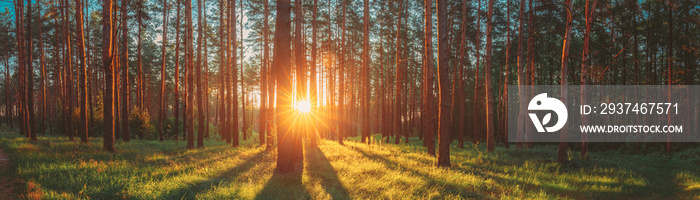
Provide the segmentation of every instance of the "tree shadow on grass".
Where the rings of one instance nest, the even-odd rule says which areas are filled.
[[[411,168],[406,167],[394,161],[389,160],[382,156],[369,152],[357,147],[351,146],[348,149],[355,151],[372,160],[383,164],[390,169],[399,170],[412,173],[419,176],[429,184],[427,185],[441,185],[444,190],[448,193],[466,198],[486,198],[481,194],[474,191],[477,188],[472,188],[459,185],[434,179],[434,178],[427,174]]]
[[[311,199],[302,182],[302,173],[301,171],[289,173],[280,173],[275,170],[272,176],[261,190],[256,195],[254,199],[259,200],[276,199]]]
[[[318,181],[326,192],[333,199],[350,199],[347,191],[344,185],[340,181],[337,173],[330,163],[325,155],[320,149],[316,148],[306,148],[305,152],[305,156],[308,161],[308,166],[307,164],[306,169],[312,181]]]
[[[225,182],[230,182],[234,181],[239,176],[252,168],[256,165],[259,164],[264,157],[268,153],[262,149],[258,152],[248,158],[242,163],[221,173],[217,176],[213,177],[203,181],[199,181],[177,189],[173,190],[169,192],[162,197],[165,199],[195,199],[197,194],[210,190],[216,186],[220,185]],[[229,197],[234,199],[239,197]]]

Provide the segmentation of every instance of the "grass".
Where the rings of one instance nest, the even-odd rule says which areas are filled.
[[[205,141],[206,149],[185,150],[186,142],[133,141],[128,143],[117,142],[117,154],[103,153],[100,139],[93,137],[88,145],[68,141],[63,137],[39,137],[39,142],[31,143],[13,131],[0,128],[0,146],[10,158],[10,171],[0,174],[22,180],[17,183],[23,198],[40,197],[44,199],[463,199],[467,198],[486,199],[607,199],[616,198],[649,199],[700,199],[700,149],[691,149],[669,155],[637,155],[614,152],[592,152],[587,160],[578,160],[576,152],[571,152],[571,163],[564,165],[556,163],[556,146],[540,146],[524,151],[500,148],[494,153],[487,153],[483,145],[472,145],[464,149],[452,148],[452,168],[438,168],[434,166],[437,158],[429,156],[416,138],[412,138],[411,145],[380,144],[365,145],[352,138],[342,146],[333,141],[321,141],[318,149],[305,148],[304,172],[292,174],[274,173],[276,153],[257,146],[252,139],[242,142],[242,147],[232,148],[220,141]]]

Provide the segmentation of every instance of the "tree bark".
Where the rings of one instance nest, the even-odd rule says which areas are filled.
[[[362,66],[363,75],[362,79],[363,86],[362,90],[364,99],[361,99],[363,116],[362,119],[363,122],[362,127],[362,136],[363,140],[369,142],[370,132],[370,117],[369,113],[370,109],[369,102],[371,92],[371,88],[369,80],[369,66],[370,62],[369,45],[369,0],[364,0],[364,17],[363,21],[364,29],[363,33],[364,38],[363,51],[363,61]]]
[[[568,75],[568,59],[571,40],[572,12],[573,12],[571,3],[572,4],[571,0],[565,0],[565,11],[567,14],[567,21],[565,31],[562,51],[561,64],[561,71],[560,75],[561,81],[561,98],[560,96],[562,102],[567,102],[567,91],[566,86],[568,83],[567,79]],[[559,145],[558,160],[560,163],[564,163],[568,161],[567,150],[568,150],[567,145],[565,141],[568,136],[568,127],[564,126],[560,133],[560,140]]]
[[[526,120],[525,116],[526,108],[526,95],[524,90],[526,86],[525,85],[525,78],[524,73],[525,67],[524,63],[525,59],[524,60],[523,42],[524,38],[523,27],[524,27],[523,22],[525,11],[525,0],[521,0],[520,5],[518,33],[518,46],[517,69],[517,74],[519,101],[519,106],[517,127],[516,132],[517,130],[516,136],[517,140],[516,147],[518,151],[523,149],[522,142]]]
[[[78,127],[78,131],[81,138],[81,143],[88,143],[88,132],[87,109],[87,85],[86,74],[87,76],[86,59],[83,31],[83,11],[82,4],[81,0],[76,0],[75,4],[76,6],[76,14],[75,14],[77,29],[77,38],[79,56],[80,74],[79,86],[80,88],[80,121]]]
[[[276,94],[278,114],[278,125],[277,129],[278,139],[278,154],[276,171],[283,173],[291,173],[304,168],[296,168],[295,165],[303,160],[295,156],[295,152],[303,150],[300,143],[296,143],[293,139],[293,133],[290,128],[292,117],[291,113],[292,89],[291,69],[290,68],[291,58],[290,43],[290,15],[291,5],[289,0],[277,0],[277,11],[275,29],[275,37],[273,59],[273,65],[275,69],[276,78],[278,82],[279,89]]]
[[[486,86],[487,116],[486,118],[487,122],[487,151],[492,152],[495,150],[495,146],[494,115],[494,107],[492,90],[493,90],[492,80],[491,73],[491,57],[492,37],[491,33],[493,28],[492,18],[493,10],[493,0],[489,0],[488,10],[487,33],[486,57],[485,74],[485,79],[484,81]]]
[[[450,96],[448,88],[449,88],[449,82],[448,55],[449,51],[447,43],[447,9],[445,0],[437,0],[438,34],[438,72],[439,92],[440,96],[439,101],[439,121],[438,126],[439,148],[438,161],[437,166],[442,167],[449,167],[450,165],[450,126],[449,128],[450,120],[450,110],[449,100]]]
[[[421,118],[424,124],[423,125],[424,142],[429,155],[435,156],[434,122],[433,117],[433,82],[434,84],[433,75],[433,66],[432,33],[432,4],[433,0],[424,0],[424,9],[425,13],[424,18],[424,32],[425,36],[424,41],[424,49],[423,56],[424,54],[423,75],[423,106],[422,111],[424,111]]]
[[[122,55],[123,55],[121,67],[122,81],[122,96],[123,100],[121,101],[122,105],[122,119],[121,123],[123,132],[122,133],[122,140],[126,142],[130,142],[130,124],[129,120],[130,108],[130,84],[128,70],[129,72],[128,45],[128,22],[127,5],[129,4],[129,0],[122,0],[121,6],[122,30]]]
[[[402,105],[401,98],[403,78],[403,68],[401,65],[401,51],[402,53],[400,36],[401,28],[401,9],[403,6],[403,0],[399,0],[397,10],[398,18],[396,28],[397,28],[396,35],[396,84],[394,106],[394,133],[395,139],[394,143],[399,145],[400,141],[400,136],[403,135],[402,126]]]
[[[232,133],[232,146],[235,147],[239,146],[238,107],[238,94],[237,90],[238,86],[237,63],[237,46],[238,48],[236,37],[236,17],[235,6],[236,0],[231,0],[231,5],[229,22],[230,33],[228,33],[232,35],[230,39],[233,43],[231,50],[231,56],[232,56],[230,64],[232,64],[230,71],[232,78],[232,83],[230,95],[231,95],[230,99],[234,102],[229,104],[231,107],[231,117],[229,121],[232,123],[231,131]]]
[[[267,68],[268,75],[267,76],[267,82],[268,80],[267,88],[268,92],[267,93],[268,97],[267,98],[268,102],[267,104],[269,109],[266,111],[267,131],[267,146],[266,150],[271,150],[273,143],[273,137],[274,137],[272,133],[274,129],[274,122],[276,110],[275,106],[275,99],[273,95],[275,95],[275,85],[276,79],[275,74],[273,74],[272,66],[269,63],[269,27],[268,19],[269,15],[269,4],[268,0],[264,0],[264,17],[265,15],[264,24],[264,36],[265,34],[264,43],[265,43],[263,48],[264,50],[263,55]]]
[[[202,14],[202,0],[197,0],[198,14],[198,26],[197,49],[197,61],[196,65],[197,91],[196,95],[197,97],[198,124],[197,137],[197,148],[201,148],[204,147],[204,131],[207,126],[204,122],[205,119],[204,114],[204,90],[202,70],[202,38],[204,37],[203,26],[203,16],[206,16],[206,13]]]
[[[350,127],[346,127],[347,122],[346,118],[348,118],[345,100],[346,95],[345,68],[347,50],[346,41],[346,20],[347,0],[343,0],[342,3],[343,8],[342,12],[341,31],[341,40],[340,44],[341,52],[339,58],[339,67],[338,82],[339,86],[338,101],[338,108],[336,111],[336,118],[338,121],[338,127],[337,131],[338,135],[338,140],[339,144],[343,145],[343,137],[345,137],[349,131],[345,129],[351,129]],[[361,141],[364,142],[364,137]],[[331,99],[333,96],[331,94]]]
[[[584,39],[584,43],[582,51],[581,73],[581,91],[580,95],[581,105],[587,105],[587,93],[586,89],[588,73],[589,63],[590,36],[593,17],[597,0],[594,0],[592,4],[589,0],[586,0],[585,11],[585,24]],[[582,131],[581,158],[586,159],[588,154],[587,133]],[[583,115],[581,117],[581,124],[586,126],[587,122],[587,116]]]
[[[103,8],[102,17],[103,50],[102,54],[103,64],[105,72],[105,91],[103,107],[104,115],[103,148],[109,152],[115,152],[114,143],[114,131],[115,127],[114,120],[114,111],[113,113],[114,104],[113,100],[114,94],[114,69],[112,60],[113,56],[112,47],[113,38],[112,31],[112,0],[103,0],[102,10]]]
[[[168,9],[169,11],[168,4],[168,0],[163,0],[164,5],[163,6],[163,36],[161,57],[162,61],[161,66],[161,82],[160,95],[159,106],[160,104],[159,113],[159,118],[158,122],[159,130],[159,139],[162,143],[164,140],[164,134],[163,123],[165,119],[165,99],[166,93],[165,95],[165,90],[166,84],[165,86],[166,57],[167,41],[167,37]],[[127,129],[123,131],[128,131]]]
[[[186,20],[185,31],[185,52],[186,61],[185,65],[187,77],[187,98],[186,103],[191,106],[186,107],[187,118],[185,121],[185,125],[187,125],[187,149],[194,149],[194,115],[193,110],[194,92],[194,80],[193,73],[194,67],[193,50],[193,33],[192,10],[191,1],[185,1],[185,16]]]

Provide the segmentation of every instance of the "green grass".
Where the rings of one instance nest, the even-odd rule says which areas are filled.
[[[523,151],[498,147],[496,153],[487,153],[484,146],[469,146],[464,149],[452,148],[452,168],[435,168],[436,158],[429,156],[415,137],[410,145],[378,144],[369,145],[348,141],[342,146],[333,141],[321,141],[318,149],[305,148],[304,173],[288,174],[275,173],[276,151],[267,152],[252,140],[244,141],[242,147],[232,148],[219,141],[205,141],[205,149],[185,150],[186,142],[133,141],[128,143],[118,142],[116,155],[101,151],[101,139],[94,138],[85,146],[62,137],[40,137],[38,142],[32,144],[12,130],[0,129],[0,145],[11,160],[9,172],[1,174],[23,180],[17,183],[23,198],[39,196],[44,199],[345,199],[459,199],[463,198],[492,199],[617,199],[622,198],[645,199],[700,199],[700,149],[691,149],[669,155],[638,155],[615,152],[591,153],[589,160],[579,160],[576,152],[570,152],[572,158],[570,164],[562,165],[554,160],[557,152],[555,146],[540,146]]]

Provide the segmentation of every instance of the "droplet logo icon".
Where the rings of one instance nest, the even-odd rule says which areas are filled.
[[[547,97],[547,93],[542,93],[537,95],[529,102],[528,109],[530,111],[551,111],[555,114],[558,119],[555,125],[544,127],[548,125],[552,118],[552,112],[548,113],[540,120],[536,113],[528,113],[534,125],[538,132],[542,133],[549,132],[554,132],[560,130],[565,125],[568,118],[568,112],[564,103],[562,103],[559,99]]]

